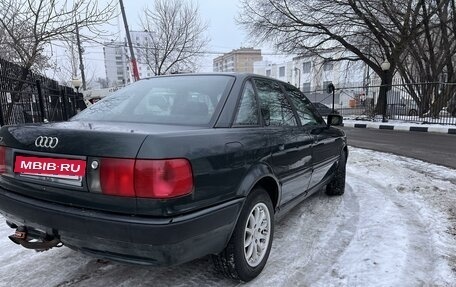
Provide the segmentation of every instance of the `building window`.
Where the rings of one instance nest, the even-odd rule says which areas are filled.
[[[325,62],[323,65],[323,70],[326,71],[332,71],[333,69],[333,63],[331,62]]]
[[[302,71],[303,74],[306,74],[311,72],[311,63],[309,60],[308,62],[304,62],[303,64]]]
[[[283,66],[281,67],[279,67],[279,77],[285,77],[285,67]]]
[[[326,92],[328,85],[332,83],[332,81],[324,81],[323,84],[323,90],[325,90]]]
[[[303,82],[302,91],[305,93],[309,93],[311,90],[311,83],[309,82],[305,82],[304,84]]]
[[[269,69],[270,70],[266,70],[266,76],[270,77],[271,75],[271,70]]]

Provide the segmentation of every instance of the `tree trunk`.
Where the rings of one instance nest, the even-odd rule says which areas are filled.
[[[379,91],[379,97],[378,97],[375,109],[375,114],[380,115],[382,115],[384,110],[386,115],[387,104],[385,107],[385,102],[387,102],[387,92],[391,89],[392,79],[393,78],[391,70],[383,71],[383,75],[381,75],[381,85]]]
[[[451,85],[446,85],[438,96],[436,96],[436,100],[432,103],[430,108],[431,116],[434,118],[439,118],[440,116],[440,111],[441,111],[443,107],[447,106],[447,104],[452,97],[455,93],[455,87]]]

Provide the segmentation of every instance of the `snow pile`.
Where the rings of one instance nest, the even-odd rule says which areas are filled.
[[[454,286],[456,279],[456,171],[415,160],[366,150],[351,148],[348,165],[346,194],[342,197],[326,197],[322,191],[299,205],[287,216],[277,224],[273,245],[268,264],[261,275],[246,286],[420,286],[425,285]],[[238,286],[238,283],[225,279],[213,271],[209,256],[180,266],[169,268],[158,268],[124,265],[88,257],[65,248],[55,249],[41,254],[20,248],[9,241],[6,236],[13,232],[5,225],[0,226],[0,286],[201,286]]]

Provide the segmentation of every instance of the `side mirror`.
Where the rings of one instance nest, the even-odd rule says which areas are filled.
[[[329,115],[327,120],[328,126],[343,126],[343,117],[341,115],[331,114]]]
[[[261,107],[261,112],[265,125],[268,126],[270,125],[270,111],[268,107]]]

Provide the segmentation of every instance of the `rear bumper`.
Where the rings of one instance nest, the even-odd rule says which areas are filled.
[[[173,218],[162,219],[128,216],[88,210],[60,205],[28,198],[5,190],[0,187],[0,212],[9,221],[19,226],[23,225],[32,227],[57,234],[62,242],[69,247],[99,257],[134,263],[165,266],[183,263],[206,255],[220,252],[226,246],[239,214],[243,203],[243,198],[228,202],[197,212]]]

